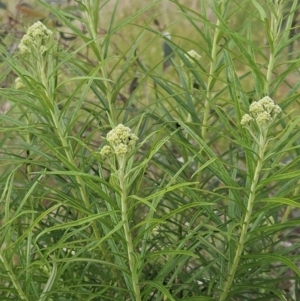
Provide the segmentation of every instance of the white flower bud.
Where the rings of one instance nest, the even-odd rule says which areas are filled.
[[[199,61],[201,59],[201,55],[199,55],[195,50],[191,50],[186,53],[189,54],[185,56],[191,61],[192,64],[194,62],[193,59],[197,61]]]
[[[256,122],[259,127],[264,130],[270,127],[270,126],[274,121],[277,115],[282,111],[280,107],[274,103],[274,101],[268,96],[266,96],[256,102],[254,102],[250,105],[249,109],[250,115],[249,114],[245,114],[242,118],[241,123],[241,125],[245,126],[249,126],[251,122],[255,119]]]
[[[242,118],[241,123],[242,126],[249,126],[252,121],[254,120],[249,114],[245,114]]]
[[[130,128],[129,127],[125,127],[123,124],[119,124],[119,125],[110,131],[108,133],[106,137],[107,140],[111,146],[111,151],[117,155],[122,156],[130,153],[135,146],[136,142],[139,138],[134,134],[132,133]],[[107,150],[109,149],[104,150],[104,147],[101,152],[109,151]]]
[[[20,53],[23,55],[27,55],[31,53],[32,53],[31,49],[34,48],[39,52],[42,54],[46,52],[48,50],[47,43],[47,42],[51,37],[53,33],[44,25],[39,21],[38,21],[28,28],[27,32],[23,37],[19,45]]]

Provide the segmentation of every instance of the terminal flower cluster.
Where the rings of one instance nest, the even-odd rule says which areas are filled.
[[[195,50],[191,50],[186,53],[188,54],[185,54],[186,58],[193,64],[195,63],[194,60],[199,61],[201,59],[201,55],[199,55]]]
[[[133,133],[129,127],[125,127],[123,124],[119,124],[116,128],[113,129],[107,134],[106,138],[110,145],[105,146],[101,149],[100,154],[103,156],[110,156],[114,154],[118,156],[124,156],[128,154],[132,151],[135,146],[138,139],[138,137]]]
[[[27,32],[23,37],[19,45],[19,48],[22,55],[26,55],[32,53],[32,49],[34,48],[41,54],[48,50],[47,46],[48,42],[52,36],[53,32],[50,30],[44,25],[39,21],[38,21],[28,28]]]
[[[190,63],[194,66],[196,65],[196,62],[194,61],[200,61],[201,57],[201,55],[194,50],[191,50],[187,52],[184,56],[188,59]],[[182,66],[184,66],[184,64],[182,61]]]
[[[19,90],[20,89],[26,88],[26,85],[25,85],[20,77],[17,77],[15,80],[15,88]]]
[[[270,126],[274,121],[277,115],[282,111],[280,107],[274,103],[274,101],[268,96],[264,96],[261,100],[253,102],[250,106],[249,109],[249,113],[251,114],[246,114],[242,117],[241,124],[243,126],[248,127],[250,126],[252,122],[257,122],[256,123],[260,129],[265,130],[263,129],[268,129]]]

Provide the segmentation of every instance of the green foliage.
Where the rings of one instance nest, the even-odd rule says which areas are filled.
[[[191,1],[166,0],[149,2],[131,1],[128,7],[125,1],[80,0],[76,2],[39,0],[34,3],[38,7],[16,5],[18,12],[29,16],[31,21],[24,19],[25,28],[29,28],[43,12],[43,17],[29,33],[11,30],[8,23],[1,35],[1,52],[0,179],[1,183],[0,220],[0,300],[50,301],[97,300],[139,301],[192,300],[208,301],[243,300],[300,300],[299,231],[300,216],[299,193],[300,182],[299,80],[300,54],[297,50],[299,5],[297,0]],[[262,113],[256,102],[266,97],[278,106],[271,119],[254,119]],[[1,2],[1,13],[8,12],[9,6]],[[43,28],[42,22],[52,33]]]

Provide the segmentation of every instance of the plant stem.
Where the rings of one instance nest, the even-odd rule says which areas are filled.
[[[201,129],[201,137],[205,142],[207,133],[208,123],[210,112],[210,102],[212,97],[211,93],[212,87],[212,82],[214,78],[214,72],[216,63],[217,55],[217,43],[220,31],[219,27],[220,25],[220,19],[218,19],[216,23],[216,27],[213,40],[211,54],[211,60],[207,83],[207,90],[205,94],[204,111],[203,115],[203,119]],[[197,185],[198,187],[201,182],[202,178],[202,174],[203,173],[199,172],[197,177],[197,181],[199,184]],[[223,7],[223,0],[221,0],[221,4]]]
[[[121,192],[121,206],[123,226],[126,241],[128,257],[129,264],[131,273],[133,289],[135,297],[135,301],[141,301],[141,297],[140,293],[139,282],[137,273],[136,266],[133,254],[134,251],[132,237],[130,231],[129,223],[128,218],[127,211],[128,211],[127,207],[127,203],[126,201],[127,195],[125,179],[125,157],[120,160],[119,161],[120,165],[119,172],[119,181]]]
[[[215,67],[217,50],[217,41],[220,30],[219,31],[220,21],[218,18],[216,25],[217,27],[215,31],[212,48],[211,59],[210,69],[209,72],[207,84],[207,89],[205,97],[204,110],[203,120],[201,130],[201,135],[203,140],[205,140],[207,131],[208,122],[210,110],[211,89],[211,84],[214,77],[213,75]]]
[[[63,147],[66,156],[68,160],[74,168],[77,168],[76,161],[75,161],[71,146],[68,141],[64,134],[65,132],[65,125],[62,119],[58,119],[58,111],[59,111],[55,102],[55,95],[53,91],[53,87],[49,83],[51,77],[47,78],[47,62],[48,64],[48,68],[53,69],[50,61],[50,57],[48,57],[48,61],[44,59],[42,55],[38,51],[37,68],[37,73],[40,80],[45,88],[45,95],[44,100],[49,108],[50,108],[50,112],[52,123],[59,138],[60,142]],[[85,188],[85,184],[81,177],[75,174],[75,178],[78,185],[79,193],[78,191],[79,199],[83,200],[85,206],[89,211],[90,207],[90,202]],[[101,236],[97,227],[95,219],[92,223],[92,229],[96,239],[99,240]],[[100,243],[99,248],[105,259],[108,260],[109,257],[105,249]]]
[[[265,90],[265,94],[268,95],[269,95],[270,85],[271,84],[273,68],[274,68],[275,58],[272,50],[271,50],[269,58],[269,61],[267,71],[266,79]],[[276,46],[274,45],[273,45],[274,48]],[[275,44],[275,42],[273,43]]]
[[[234,279],[241,256],[244,250],[244,246],[246,241],[248,228],[249,228],[250,220],[255,199],[255,195],[258,181],[260,172],[262,168],[264,158],[264,154],[267,143],[266,138],[266,133],[261,133],[259,141],[258,159],[253,178],[250,190],[247,206],[246,212],[242,223],[242,227],[240,236],[234,259],[231,268],[230,268],[228,277],[220,296],[219,301],[224,301],[226,298],[231,288],[232,283]]]
[[[76,164],[73,155],[70,150],[70,146],[67,141],[64,135],[63,135],[65,128],[64,124],[57,117],[57,111],[53,93],[50,88],[48,82],[50,81],[46,77],[45,65],[46,63],[43,58],[41,54],[37,62],[37,66],[39,77],[45,88],[46,99],[47,103],[50,103],[52,108],[50,112],[52,120],[64,150],[67,158],[70,163],[76,168]],[[84,189],[84,184],[81,177],[75,176],[77,182],[79,185],[79,189],[81,197],[85,205],[89,210],[90,206],[89,201],[87,197],[86,193]]]
[[[282,21],[283,16],[282,14],[283,8],[282,3],[278,2],[274,4],[274,11],[271,10],[270,31],[270,33],[271,39],[267,39],[270,45],[270,52],[266,78],[265,89],[265,94],[269,96],[270,91],[270,87],[272,80],[272,74],[274,69],[274,65],[276,60],[277,55],[276,54],[278,42],[278,40],[281,34],[281,27],[280,25]]]
[[[47,100],[47,102],[52,104],[52,108],[50,112],[53,124],[58,135],[60,141],[63,147],[66,156],[69,162],[75,167],[77,166],[72,153],[71,148],[65,136],[64,135],[65,127],[61,120],[57,119],[57,110],[55,106],[54,98],[51,92],[49,87],[48,82],[45,77],[45,73],[41,71],[40,77],[45,87],[45,91]],[[90,203],[88,197],[84,188],[85,186],[84,182],[80,176],[75,175],[76,182],[78,183],[79,192],[79,196],[83,201],[86,208],[90,210]],[[92,223],[93,232],[97,240],[100,240],[100,236],[95,220]],[[100,243],[99,247],[105,258],[108,259],[108,256],[106,251]]]
[[[103,65],[103,49],[97,37],[97,33],[98,23],[94,18],[93,10],[97,7],[97,1],[100,1],[98,0],[94,1],[96,2],[91,1],[83,1],[85,4],[87,10],[85,16],[82,17],[86,20],[86,26],[87,26],[89,30],[88,30],[94,45],[94,52],[98,60],[100,65],[101,65],[100,70],[102,74],[103,78],[108,79],[109,77],[106,70],[105,65],[104,63]],[[111,91],[112,89],[108,81],[104,79],[103,84],[105,88],[105,92],[108,104],[110,117],[110,118],[115,126],[116,122],[116,115],[115,113],[114,104],[112,100],[112,95]],[[94,3],[96,6],[93,6]]]

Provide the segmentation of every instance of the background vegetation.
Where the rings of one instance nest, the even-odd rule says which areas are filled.
[[[102,1],[98,0],[63,1],[1,1],[1,50],[0,181],[1,185],[0,222],[0,299],[37,301],[110,300],[154,301],[169,300],[201,301],[220,300],[300,300],[299,205],[299,66],[298,23],[299,5],[297,0],[247,0],[243,1],[215,0]],[[268,94],[282,110],[267,131],[253,124],[252,133],[240,123],[243,115],[249,112],[249,106]],[[124,155],[100,156],[101,149],[109,144],[105,136],[120,123],[128,127],[139,137],[134,149]],[[50,39],[41,41],[25,57],[18,47],[28,27],[40,20],[53,34]],[[195,50],[202,58],[194,58],[189,50]],[[39,52],[41,44],[47,50]]]

